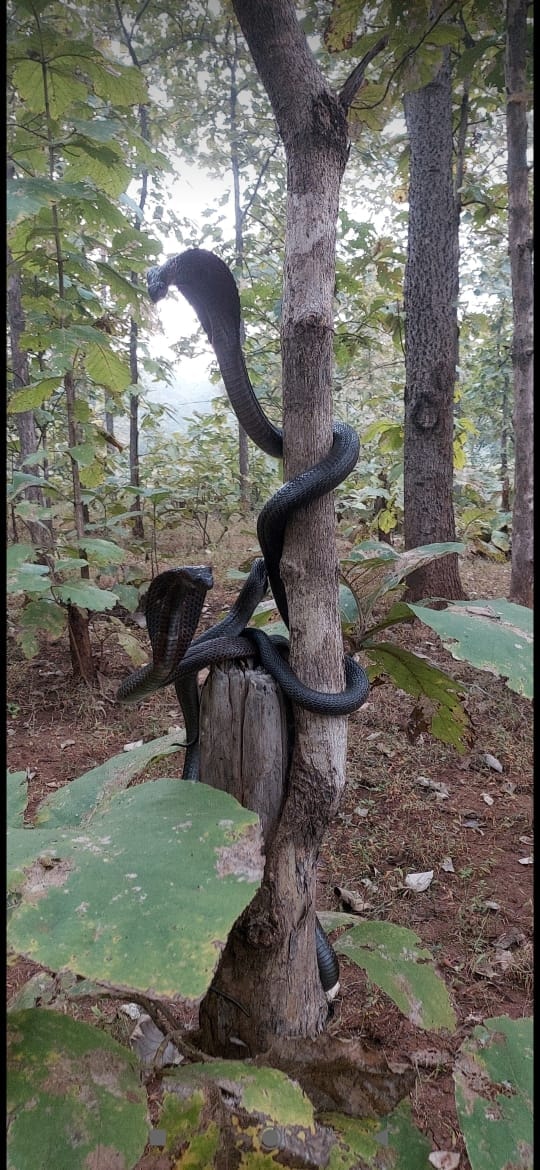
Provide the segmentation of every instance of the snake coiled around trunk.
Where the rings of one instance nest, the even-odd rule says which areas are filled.
[[[183,779],[198,779],[198,700],[197,671],[214,662],[255,656],[292,702],[318,713],[337,716],[350,714],[364,703],[368,693],[368,679],[363,669],[352,657],[344,656],[346,688],[338,693],[319,692],[305,686],[291,670],[283,639],[271,638],[259,630],[245,628],[269,585],[283,622],[289,627],[288,604],[279,569],[287,524],[292,513],[330,492],[350,474],[358,460],[359,444],[356,432],[346,424],[334,421],[332,448],[319,463],[285,483],[264,506],[257,520],[257,533],[263,557],[256,560],[235,604],[224,620],[192,641],[207,590],[213,584],[209,569],[199,566],[167,571],[154,579],[147,595],[146,615],[154,662],[134,672],[121,684],[117,696],[120,701],[133,702],[162,686],[174,683],[186,725],[187,748]],[[239,291],[231,271],[219,257],[204,249],[189,249],[148,272],[148,292],[154,303],[163,298],[173,284],[194,308],[214,350],[231,405],[244,431],[263,452],[280,459],[283,454],[282,431],[267,418],[254,393],[241,348]],[[340,974],[337,957],[317,919],[316,928],[317,957],[322,985],[329,998]]]

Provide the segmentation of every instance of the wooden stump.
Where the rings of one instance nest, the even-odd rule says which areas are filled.
[[[200,714],[200,778],[205,783],[228,792],[246,808],[259,814],[265,843],[274,829],[280,814],[284,795],[284,784],[288,768],[288,738],[286,708],[282,694],[273,679],[261,670],[235,664],[225,669],[214,666],[202,690]]]

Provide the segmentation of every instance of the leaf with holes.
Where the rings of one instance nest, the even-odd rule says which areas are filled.
[[[442,640],[445,647],[455,659],[467,661],[474,667],[488,671],[502,677],[510,689],[528,698],[533,697],[533,645],[532,610],[500,598],[456,603],[450,604],[444,611],[434,611],[424,606],[411,604],[410,608],[418,618],[436,632]]]
[[[136,990],[159,997],[197,1001],[207,990],[229,931],[258,888],[263,868],[259,819],[227,794],[202,784],[183,784],[177,779],[166,778],[138,785],[100,802],[83,822],[54,828],[11,829],[8,839],[8,864],[16,898],[9,925],[10,950],[52,970],[67,969],[110,986]]]
[[[420,940],[414,932],[391,923],[373,921],[358,924],[344,934],[334,945],[336,952],[343,955],[366,971],[369,979],[385,992],[408,1018],[418,1027],[430,1030],[446,1029],[453,1031],[456,1026],[456,1019],[445,984],[435,971],[431,953],[421,946]]]
[[[13,1170],[41,1166],[64,1170],[88,1170],[89,1166],[132,1167],[143,1153],[147,1138],[146,1095],[134,1055],[102,1031],[53,1010],[30,1009],[8,1014],[7,1096],[8,1114],[7,1148],[9,1165]]]
[[[532,1018],[511,1019],[503,1016],[488,1019],[474,1029],[473,1036],[462,1044],[454,1072],[456,1106],[472,1170],[529,1170],[533,1165],[533,1023]]]

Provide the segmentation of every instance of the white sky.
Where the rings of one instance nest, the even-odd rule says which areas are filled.
[[[173,385],[150,385],[145,392],[151,400],[166,404],[175,410],[179,420],[190,416],[193,410],[203,411],[209,407],[211,400],[219,391],[219,385],[210,383],[208,375],[214,356],[212,348],[201,331],[200,342],[206,352],[192,358],[178,358],[171,348],[183,337],[188,337],[200,326],[196,313],[178,290],[171,288],[167,296],[156,304],[155,311],[164,332],[156,332],[148,338],[149,351],[154,359],[167,359],[174,366],[175,376]],[[198,167],[190,166],[182,162],[171,182],[168,194],[170,203],[184,215],[196,222],[202,208],[209,205],[229,187],[227,183],[210,177]],[[157,262],[162,264],[168,257],[183,250],[182,240],[166,237],[159,229],[159,225],[153,223],[154,231],[163,239],[163,251]],[[225,220],[225,229],[233,233],[234,227],[232,216],[226,205],[222,210]]]

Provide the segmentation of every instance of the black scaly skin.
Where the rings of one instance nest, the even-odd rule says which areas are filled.
[[[286,527],[291,513],[333,490],[352,471],[358,459],[359,444],[356,432],[346,424],[333,422],[333,444],[327,455],[317,464],[284,484],[264,506],[257,521],[257,533],[264,559],[255,562],[235,605],[225,619],[191,642],[207,587],[200,578],[195,585],[202,597],[195,622],[196,604],[184,584],[182,592],[173,580],[161,584],[162,573],[152,584],[157,586],[152,630],[148,626],[155,662],[130,676],[119,688],[118,698],[131,702],[157,687],[173,682],[185,716],[187,746],[183,779],[198,779],[198,699],[197,670],[216,661],[256,656],[292,702],[320,714],[347,715],[364,704],[370,686],[364,670],[350,657],[344,656],[346,690],[336,693],[317,692],[303,685],[278,649],[279,639],[272,639],[259,630],[245,628],[269,581],[280,615],[288,628],[288,605],[279,569]],[[240,339],[240,301],[236,283],[227,265],[212,253],[202,249],[189,249],[148,272],[148,291],[153,303],[165,297],[171,284],[178,288],[195,310],[215,352],[230,402],[243,429],[261,450],[274,457],[283,458],[282,431],[269,420],[258,403],[246,367]],[[340,978],[337,956],[317,918],[316,941],[320,979],[328,997]],[[187,638],[183,654],[178,653]]]

